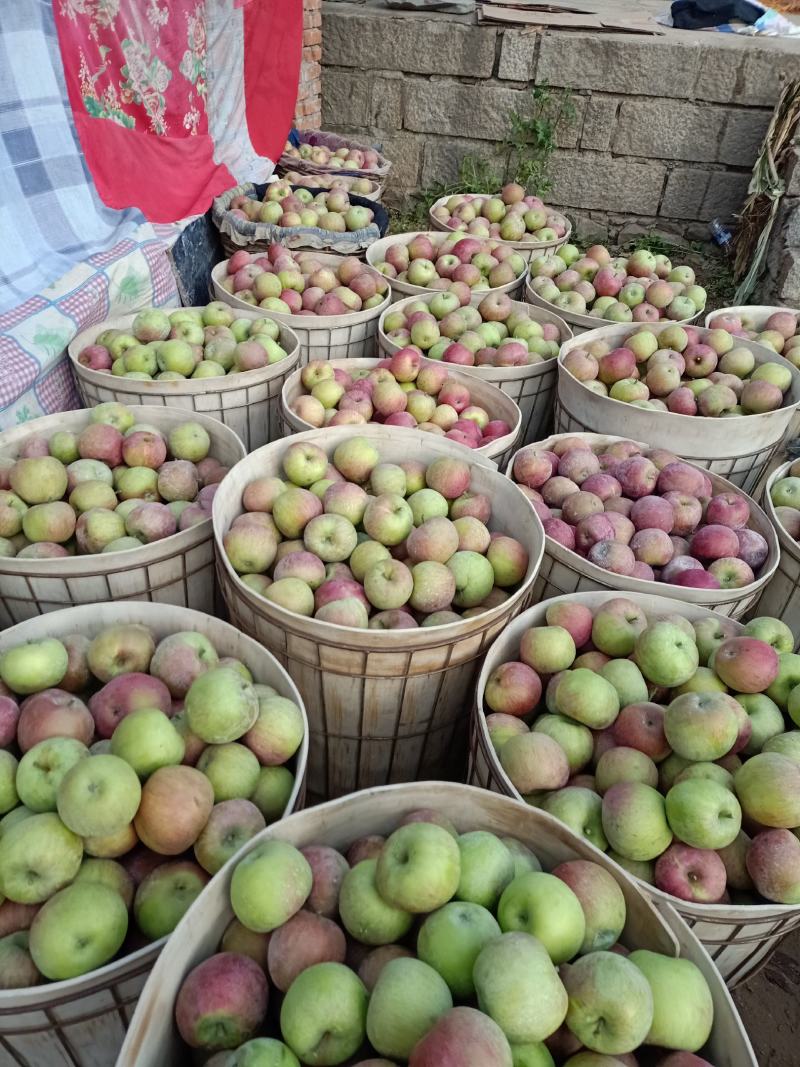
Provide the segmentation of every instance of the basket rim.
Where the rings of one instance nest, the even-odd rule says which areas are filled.
[[[158,956],[171,935],[165,936],[91,971],[73,978],[19,989],[0,990],[0,1015],[4,1012],[4,1000],[20,1001],[5,1011],[24,1011],[38,1009],[40,1000],[50,1001],[58,997],[72,999],[71,994],[84,998],[107,988],[110,981],[124,980],[126,976],[115,972],[129,970]],[[212,616],[212,630],[222,629],[231,639],[231,643],[244,641],[254,655],[271,660],[271,666],[278,670],[288,690],[301,712],[304,728],[303,740],[293,758],[296,767],[295,780],[283,816],[293,813],[302,791],[307,770],[310,730],[305,704],[296,683],[274,654],[254,638],[240,631],[229,622]],[[0,633],[0,649],[12,643],[20,629],[39,629],[43,626],[70,633],[83,624],[82,617],[91,618],[96,616],[96,605],[88,604],[60,609],[16,623]],[[132,614],[136,621],[157,626],[166,606],[171,614],[178,611],[186,621],[186,628],[202,632],[208,629],[209,616],[203,612],[179,605],[166,605],[145,601],[125,601],[108,605],[130,620]],[[87,981],[89,987],[78,991],[73,986]]]
[[[781,552],[785,552],[792,557],[795,561],[800,562],[800,545],[792,539],[778,517],[771,496],[771,490],[776,482],[787,475],[795,460],[788,460],[779,466],[770,474],[764,487],[763,496],[763,509],[774,529],[779,542]]]
[[[569,242],[573,229],[571,220],[564,214],[567,224],[566,235],[547,242],[507,241],[497,238],[490,238],[518,250],[532,252],[554,250]],[[469,196],[476,197],[491,196],[491,194],[480,194],[465,190],[440,197],[429,207],[428,216],[433,226],[447,232],[460,232],[444,223],[440,223],[435,219],[433,212],[437,207],[442,206],[453,196]]]
[[[777,363],[790,369],[792,378],[791,393],[797,398],[773,411],[728,417],[724,419],[698,415],[686,415],[669,411],[647,410],[649,418],[680,420],[674,423],[676,428],[690,425],[723,423],[733,427],[732,418],[751,420],[760,420],[755,425],[763,424],[763,420],[769,419],[779,415],[790,414],[800,406],[800,370],[772,350],[747,339],[740,338],[741,345],[751,350],[757,361]],[[632,328],[634,324],[611,324],[584,333],[563,344],[557,358],[559,376],[564,375],[566,381],[573,382],[601,402],[616,405],[612,410],[618,412],[618,417],[624,422],[626,409],[629,413],[632,405],[611,397],[595,394],[569,372],[564,365],[564,357],[576,347],[598,340],[615,339],[613,331]],[[658,333],[672,326],[680,326],[676,321],[650,324],[637,324]],[[704,337],[709,331],[704,327],[696,327]]]
[[[566,594],[541,601],[522,612],[508,624],[505,631],[488,650],[477,679],[471,713],[478,735],[478,740],[491,771],[508,790],[507,796],[524,804],[522,796],[514,786],[497,757],[486,728],[486,715],[483,710],[483,697],[489,672],[502,661],[495,662],[493,654],[502,639],[516,635],[530,625],[532,620],[543,615],[542,608],[553,603],[564,601],[581,603],[598,596],[610,599],[619,599],[620,593],[610,590]],[[766,904],[700,903],[682,900],[633,875],[630,875],[643,892],[671,905],[680,914],[685,913],[700,918],[719,922],[717,909],[725,909],[732,913],[730,917],[730,925],[739,925],[746,919],[763,922],[793,913],[800,917],[800,905]],[[688,607],[713,618],[715,611],[702,605],[690,605],[672,598],[636,592],[631,592],[626,597],[662,602],[649,609],[666,614],[679,613]],[[735,620],[730,620],[741,632],[743,625]]]
[[[506,381],[536,377],[545,373],[549,370],[555,372],[560,355],[559,348],[559,356],[543,359],[539,363],[510,367],[476,366],[453,365],[467,373],[481,375],[485,372],[500,376],[493,380]],[[380,349],[392,355],[403,347],[389,339],[384,329],[385,318],[388,314],[401,310],[409,304],[420,300],[421,296],[409,296],[392,304],[382,312],[378,325],[378,340]],[[574,335],[567,322],[558,315],[545,309],[540,309],[551,317],[545,320],[558,327],[560,335],[559,343],[561,346],[574,339]],[[530,310],[533,306],[523,301],[512,299],[512,306],[516,309],[525,310],[534,321],[541,322]],[[476,308],[488,293],[483,291],[472,296],[469,304]],[[437,295],[427,290],[424,295],[432,299]]]
[[[212,520],[217,562],[223,569],[224,579],[231,583],[238,597],[246,602],[254,613],[261,616],[268,610],[289,633],[311,623],[322,628],[322,633],[330,636],[326,644],[336,647],[350,647],[363,653],[365,635],[369,635],[369,644],[378,654],[398,644],[398,633],[417,651],[429,644],[443,645],[449,640],[466,639],[488,628],[528,595],[539,571],[545,548],[543,527],[531,504],[528,500],[535,541],[539,542],[538,552],[529,553],[528,570],[517,590],[501,603],[471,618],[411,631],[367,629],[346,626],[303,616],[261,597],[245,585],[232,567],[224,550],[223,537],[230,525],[224,525],[221,514],[224,496],[216,493],[212,507]],[[331,434],[331,427],[291,435],[289,442],[282,440],[270,443],[248,454],[236,465],[251,462],[255,468],[267,450],[298,443],[318,444],[322,434],[325,442],[363,436],[383,439],[384,426],[368,423],[364,427],[336,427],[341,433]],[[443,441],[424,432],[401,427],[391,427],[406,436],[414,434],[414,456],[418,457],[428,449],[451,457],[464,451],[463,461],[485,468],[487,472],[508,482],[494,461],[452,441]],[[421,641],[418,647],[407,635],[414,633],[419,641],[426,628],[430,634],[430,641]],[[343,643],[344,636],[356,642],[351,646]]]
[[[765,313],[768,317],[775,313],[782,312],[787,312],[800,317],[800,308],[793,308],[789,306],[765,305],[754,305],[736,305],[716,309],[705,316],[704,327],[708,329],[714,329],[712,322],[716,317],[726,315],[739,315],[744,312],[753,312],[759,317]]]
[[[713,482],[718,480],[723,486],[721,491],[745,497],[751,508],[763,518],[769,552],[767,558],[762,566],[762,573],[757,576],[754,582],[736,589],[703,590],[693,589],[688,591],[718,597],[708,602],[680,601],[694,606],[711,608],[750,598],[773,577],[780,562],[781,546],[769,516],[756,500],[737,485],[692,461],[678,456],[680,461],[699,470]],[[573,570],[578,570],[588,578],[608,587],[619,576],[607,571],[551,538],[545,533],[546,552]],[[524,449],[545,448],[546,444],[565,438],[601,438],[611,443],[618,441],[631,441],[645,449],[653,449],[651,445],[631,438],[591,431],[577,431],[552,434],[542,440],[525,445],[510,458],[504,473],[517,485],[513,477],[513,467],[516,456]],[[620,596],[634,591],[639,595],[661,596],[664,588],[676,590],[683,588],[667,583],[624,575],[624,581],[636,583],[633,590],[617,591]],[[681,597],[676,595],[668,598],[679,601]],[[734,594],[726,598],[723,594]]]
[[[662,325],[683,326],[694,324],[698,320],[705,310],[705,306],[689,318],[677,321],[669,320],[660,320],[656,323],[613,323],[585,314],[566,311],[539,296],[533,289],[531,285],[530,269],[525,284],[525,292],[527,301],[536,306],[540,306],[548,310],[552,309],[556,312],[564,315],[565,320],[588,331],[597,329],[597,323],[605,321],[607,326],[623,325],[633,327],[639,326],[646,327]]]
[[[493,388],[500,396],[493,399],[493,403],[509,405],[508,415],[511,414],[510,405],[515,409],[514,422],[509,433],[485,446],[471,450],[495,460],[495,456],[501,457],[510,448],[514,448],[521,432],[522,414],[520,407],[510,396],[492,382],[486,380],[484,384]],[[284,381],[280,394],[281,410],[286,422],[289,415],[303,425],[304,431],[318,429],[299,417],[289,406],[288,395],[301,379],[303,368],[296,368]],[[349,366],[358,369],[374,369],[384,356],[343,358],[324,361],[334,368],[345,369]],[[457,373],[463,369],[456,366],[453,380],[468,386],[470,375],[463,373]],[[438,365],[436,361],[423,358],[423,365]],[[446,365],[450,375],[450,365]]]
[[[279,321],[265,309],[251,307],[249,313],[239,309],[239,316],[254,321],[264,318],[274,321],[280,328],[282,341],[286,333],[291,344],[285,358],[263,368],[201,379],[170,380],[166,381],[130,379],[113,375],[108,371],[99,371],[85,366],[78,361],[80,350],[90,342],[88,335],[97,335],[105,329],[117,328],[123,324],[131,325],[139,312],[108,318],[79,332],[66,347],[74,372],[78,377],[101,387],[109,388],[109,380],[114,383],[115,391],[144,396],[153,395],[163,396],[202,395],[230,392],[259,385],[278,377],[283,367],[295,365],[299,359],[301,346],[298,336],[290,327]],[[185,310],[203,311],[205,306],[155,308],[166,313]]]
[[[309,331],[342,328],[361,324],[376,318],[391,304],[391,288],[388,287],[382,303],[372,308],[335,316],[297,315],[272,312],[259,308],[266,316],[293,330],[303,329]],[[254,310],[254,306],[247,303],[236,296],[224,290],[221,283],[227,275],[228,258],[213,266],[211,273],[211,281],[218,299],[232,307],[243,310],[247,309]],[[325,263],[341,262],[344,257],[328,252],[317,253],[312,250],[304,249],[304,253],[313,254],[315,258]],[[366,265],[370,271],[374,271],[373,267]],[[383,275],[379,275],[381,279],[388,282]]]
[[[182,556],[191,549],[210,539],[212,520],[210,516],[201,522],[156,541],[133,548],[110,553],[98,553],[42,559],[0,557],[0,576],[67,579],[103,576],[154,565],[164,560]],[[240,453],[239,463],[248,454],[239,436],[229,426],[203,412],[186,412],[182,409],[159,405],[125,404],[148,414],[140,420],[158,426],[158,420],[166,414],[168,419],[192,416],[184,421],[199,421],[207,431],[231,436],[230,444]],[[83,408],[57,414],[61,418],[83,414],[89,417],[94,408]],[[108,561],[95,572],[87,570],[89,560]],[[39,418],[23,424],[25,430],[34,435]],[[0,456],[3,450],[5,434],[0,432]],[[29,434],[22,434],[19,441],[24,441]],[[142,558],[134,557],[133,553],[142,553]],[[40,418],[51,419],[56,416],[48,415]]]

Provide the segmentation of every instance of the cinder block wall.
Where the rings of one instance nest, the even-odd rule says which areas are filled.
[[[791,40],[739,38],[723,34],[674,32],[665,37],[533,31],[477,24],[470,18],[396,11],[336,1],[323,3],[323,127],[381,143],[395,165],[388,191],[389,202],[401,203],[411,191],[457,178],[459,162],[467,152],[490,157],[512,108],[522,106],[528,89],[536,83],[569,88],[575,96],[576,121],[560,130],[551,168],[553,188],[548,200],[572,214],[582,235],[598,238],[631,236],[652,228],[687,239],[707,239],[710,218],[734,214],[745,198],[751,169],[783,80],[800,70],[800,43]]]
[[[303,0],[303,47],[299,88],[295,119],[295,124],[298,129],[319,129],[322,123],[321,112],[322,7],[321,0]]]

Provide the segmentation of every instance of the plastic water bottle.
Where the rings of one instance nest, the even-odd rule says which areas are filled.
[[[732,249],[732,233],[719,218],[714,218],[709,225],[710,234],[715,243],[726,253],[730,253]]]

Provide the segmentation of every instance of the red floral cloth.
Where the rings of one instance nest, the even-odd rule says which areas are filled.
[[[244,180],[263,180],[280,154],[291,125],[297,92],[302,46],[302,0],[60,0],[53,6],[70,103],[83,152],[102,201],[111,208],[138,207],[151,222],[170,222],[206,211],[214,196]]]

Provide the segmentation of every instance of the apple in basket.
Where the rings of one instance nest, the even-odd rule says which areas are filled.
[[[800,657],[794,654],[792,633],[777,619],[755,618],[741,630],[721,615],[690,622],[677,615],[662,617],[625,598],[611,596],[597,609],[561,601],[548,605],[544,625],[529,628],[521,637],[517,659],[498,665],[490,674],[482,697],[490,734],[499,762],[512,784],[643,879],[681,899],[704,903],[771,901],[788,905],[800,901],[800,850],[795,832],[800,826],[800,771],[797,723],[800,718]],[[518,730],[505,727],[505,719],[519,723]]]
[[[374,838],[371,858],[358,858],[355,841],[345,856],[322,843],[300,851],[284,841],[264,840],[238,862],[231,877],[230,902],[235,916],[221,940],[218,952],[196,965],[182,981],[173,1007],[178,1030],[188,1048],[219,1054],[210,1062],[238,1064],[358,1063],[360,1067],[407,1062],[412,1067],[496,1067],[552,1063],[554,1055],[566,1063],[635,1062],[640,1045],[690,1056],[703,1048],[712,1030],[714,1010],[709,988],[695,964],[638,948],[631,952],[619,942],[626,920],[625,897],[611,873],[589,860],[566,861],[547,873],[535,854],[520,841],[467,827],[461,833],[436,810],[411,811],[387,838]],[[326,897],[330,917],[322,917],[309,902]],[[267,1012],[275,994],[282,994],[279,1011]],[[608,1022],[599,1030],[594,1023],[600,1011]]]
[[[137,623],[111,624],[96,636],[51,637],[10,645],[0,656],[5,731],[0,752],[0,980],[6,989],[77,977],[171,932],[211,876],[248,840],[283,813],[295,784],[292,763],[304,739],[304,716],[299,706],[253,676],[243,661],[220,655],[210,639],[196,632],[177,632],[158,640],[148,627]]]

